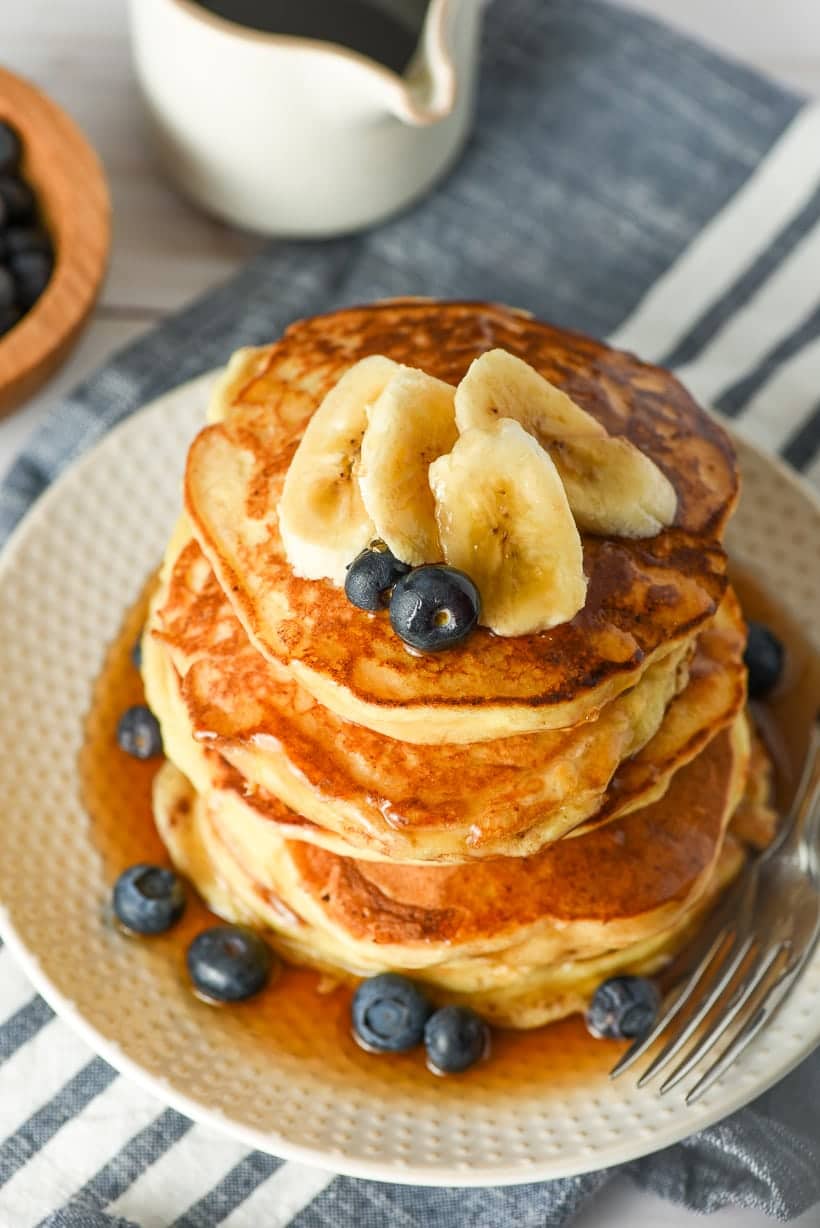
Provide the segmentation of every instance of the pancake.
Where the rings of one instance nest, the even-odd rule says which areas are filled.
[[[774,765],[764,742],[756,728],[752,725],[749,781],[743,797],[732,818],[732,830],[748,847],[759,851],[765,849],[773,840],[777,830],[778,816],[774,807],[775,789]]]
[[[151,636],[142,651],[148,702],[160,721],[166,754],[190,779],[200,793],[213,789],[232,790],[264,817],[282,826],[283,802],[288,809],[288,830],[281,833],[373,860],[399,859],[407,863],[458,862],[481,856],[504,854],[491,852],[499,845],[477,839],[478,825],[465,822],[468,811],[483,819],[472,795],[460,794],[456,784],[443,775],[437,796],[450,798],[453,818],[451,825],[418,822],[403,831],[387,822],[388,802],[368,793],[363,782],[352,777],[357,792],[353,801],[337,798],[332,803],[318,785],[331,779],[326,761],[336,762],[336,746],[314,743],[325,757],[314,759],[314,784],[299,775],[298,761],[281,760],[286,770],[284,789],[276,785],[278,763],[268,772],[264,771],[275,739],[264,735],[265,759],[258,780],[250,781],[240,768],[253,752],[227,746],[218,739],[194,738],[182,681],[161,641]],[[433,794],[421,777],[411,798],[416,809]],[[488,799],[493,763],[484,754],[479,765]],[[303,739],[291,725],[283,727],[283,742],[289,744],[295,731],[297,747]],[[400,756],[406,747],[385,738],[388,752],[396,748]],[[361,730],[351,725],[342,735],[345,740]],[[527,833],[527,842],[534,843],[540,828]],[[498,771],[504,773],[503,756],[496,756]],[[336,770],[342,773],[345,760],[341,758]],[[524,779],[527,769],[522,765],[519,775]],[[563,772],[559,762],[554,769],[559,775]],[[318,709],[320,722],[326,710]],[[380,767],[377,759],[370,774]],[[412,786],[404,783],[405,796]],[[494,803],[497,811],[504,797]],[[265,784],[270,775],[271,789]]]
[[[199,434],[190,449],[185,479],[185,501],[196,538],[255,647],[270,660],[286,664],[302,687],[337,715],[389,736],[420,744],[472,742],[576,725],[633,685],[650,666],[685,645],[714,614],[727,584],[721,534],[737,497],[737,476],[730,442],[670,374],[592,340],[551,327],[508,309],[484,304],[405,300],[337,312],[293,325],[278,343],[240,358],[224,382],[212,424]],[[584,536],[584,566],[589,582],[586,605],[571,621],[541,634],[505,639],[479,627],[464,644],[440,655],[411,656],[390,628],[386,611],[363,615],[330,582],[301,580],[289,568],[279,533],[276,510],[288,465],[306,424],[327,391],[354,362],[378,352],[456,384],[476,356],[496,346],[521,357],[563,389],[613,433],[627,436],[661,468],[676,489],[678,504],[675,524],[654,538],[637,541]]]
[[[699,635],[694,653],[688,666],[686,687],[670,702],[658,731],[641,751],[619,765],[596,814],[566,834],[580,837],[615,816],[623,815],[662,797],[674,772],[694,759],[716,734],[737,718],[746,703],[747,675],[743,657],[747,636],[746,627],[736,594],[729,588],[715,618]],[[767,758],[763,752],[755,762],[761,773],[760,793],[768,794],[771,780],[763,771]],[[764,823],[758,814],[757,822]]]
[[[358,858],[382,859],[378,849],[365,846],[356,849],[335,831],[320,827],[285,805],[275,796],[258,789],[250,790],[241,776],[219,752],[194,739],[187,724],[187,716],[178,676],[166,654],[149,640],[143,655],[150,682],[149,697],[154,712],[160,714],[164,751],[169,763],[181,773],[199,794],[220,793],[220,810],[234,815],[239,823],[248,820],[273,826],[279,839],[308,840],[343,856],[350,856],[353,851]]]
[[[696,934],[704,918],[743,867],[745,855],[742,845],[729,833],[723,843],[714,868],[700,895],[682,909],[671,925],[640,941],[585,959],[570,960],[557,965],[540,968],[517,986],[503,986],[473,993],[459,993],[449,989],[439,991],[442,1002],[469,1005],[494,1025],[518,1029],[528,1029],[542,1026],[572,1014],[585,1012],[598,986],[608,978],[625,974],[652,976],[662,971]]]
[[[728,591],[715,621],[701,633],[693,661],[675,673],[655,664],[634,688],[608,705],[597,719],[571,730],[522,735],[497,742],[422,748],[390,739],[345,722],[315,703],[281,666],[267,663],[252,647],[194,542],[180,547],[156,595],[142,657],[149,701],[160,719],[167,747],[196,736],[202,746],[218,750],[243,778],[245,791],[263,798],[270,793],[313,823],[374,856],[427,861],[463,860],[469,857],[529,854],[578,827],[579,832],[660,796],[673,773],[737,715],[745,699],[744,628],[736,598]],[[202,790],[206,777],[190,770],[190,750],[173,756]],[[171,684],[160,677],[170,666],[179,677]],[[181,690],[181,702],[168,695],[169,685]],[[669,702],[687,676],[689,684]],[[157,640],[167,649],[165,662]]]
[[[158,774],[155,790],[155,820],[174,861],[220,916],[269,929],[272,942],[288,957],[343,975],[367,975],[389,968],[417,976],[438,998],[468,1001],[496,1020],[514,1026],[534,1026],[573,1008],[603,971],[656,967],[678,947],[700,909],[743,862],[740,844],[724,840],[727,824],[744,790],[749,760],[748,730],[743,716],[675,776],[663,799],[580,839],[562,841],[532,858],[476,862],[453,867],[411,866],[341,857],[306,842],[283,840],[274,823],[257,820],[264,831],[254,835],[221,805],[219,791],[200,796],[171,763]]]
[[[268,662],[252,647],[198,547],[179,530],[152,607],[143,654],[148,701],[161,721],[167,747],[194,735],[204,747],[217,750],[241,774],[248,792],[274,795],[313,823],[380,857],[436,861],[532,853],[592,818],[612,818],[661,793],[674,771],[738,714],[744,701],[743,624],[734,595],[727,593],[716,620],[701,633],[690,685],[679,694],[689,674],[688,650],[681,649],[650,668],[633,689],[609,703],[597,718],[573,729],[515,736],[499,742],[421,747],[393,740],[342,720],[314,701],[281,665]],[[182,706],[167,694],[170,685],[181,688]],[[160,675],[171,666],[179,677],[169,684]]]

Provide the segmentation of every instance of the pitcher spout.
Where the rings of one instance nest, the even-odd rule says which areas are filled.
[[[455,107],[458,87],[453,44],[455,32],[456,10],[460,4],[478,4],[481,0],[430,0],[417,50],[404,76],[396,79],[396,88],[391,99],[390,110],[398,118],[412,126],[430,126],[448,117]]]

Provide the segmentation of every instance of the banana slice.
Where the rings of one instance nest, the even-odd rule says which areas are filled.
[[[368,411],[368,425],[362,442],[359,486],[364,505],[375,527],[375,533],[401,561],[414,565],[440,560],[442,556],[435,516],[435,505],[428,479],[429,464],[452,447],[458,436],[454,413],[455,388],[417,369],[401,366]]]
[[[295,574],[308,579],[326,579],[343,586],[347,566],[375,535],[374,525],[363,504],[357,478],[362,440],[367,426],[367,407],[377,399],[399,367],[387,357],[375,355],[359,361],[345,373],[323,401],[310,420],[289,467],[278,509],[279,525],[285,552]]]
[[[584,531],[609,536],[644,538],[654,536],[674,521],[678,499],[673,486],[653,461],[624,437],[607,436],[601,439],[578,439],[558,441],[549,448],[565,488],[568,500],[577,524]]]
[[[474,427],[488,428],[497,418],[513,418],[545,447],[557,438],[587,436],[606,436],[606,431],[593,416],[582,409],[566,394],[548,381],[526,362],[501,349],[496,349],[483,354],[474,361],[455,392],[456,423],[461,432]]]
[[[429,476],[436,503],[436,517],[446,562],[466,572],[477,585],[482,601],[481,622],[503,637],[535,633],[569,620],[585,605],[586,589],[581,541],[560,478],[548,453],[514,420],[502,417],[487,428],[471,428],[461,435],[450,453],[431,463]]]
[[[654,536],[674,520],[678,503],[674,488],[655,463],[626,438],[608,435],[600,423],[526,363],[503,350],[493,350],[475,360],[456,392],[456,419],[461,431],[475,426],[486,427],[499,415],[516,419],[550,453],[566,490],[569,505],[579,529],[603,535],[639,538]]]

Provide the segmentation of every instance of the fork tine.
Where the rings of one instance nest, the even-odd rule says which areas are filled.
[[[706,1054],[710,1051],[750,1000],[786,947],[786,943],[782,942],[771,950],[748,971],[747,979],[736,994],[732,1002],[725,1011],[704,1034],[680,1065],[668,1076],[658,1090],[661,1095],[665,1094],[681,1082]]]
[[[685,1097],[687,1105],[693,1104],[702,1097],[736,1060],[752,1041],[786,997],[807,961],[809,952],[796,962],[786,966],[774,981],[751,1017],[712,1066],[708,1068]]]
[[[617,1078],[630,1067],[653,1045],[655,1041],[690,999],[693,992],[708,967],[726,939],[728,930],[724,926],[716,936],[707,952],[670,1002],[662,1009],[650,1031],[642,1037],[638,1037],[610,1070],[610,1079]]]
[[[639,1078],[637,1085],[642,1087],[666,1066],[681,1049],[695,1032],[702,1021],[723,993],[750,951],[754,941],[752,937],[747,937],[734,951],[715,982],[700,1002],[695,1011],[676,1035],[672,1037]]]

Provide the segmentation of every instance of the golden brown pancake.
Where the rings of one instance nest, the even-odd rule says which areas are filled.
[[[229,799],[225,807],[219,791],[197,797],[183,776],[169,765],[158,776],[154,802],[158,825],[175,862],[216,910],[228,918],[265,926],[284,953],[303,962],[360,975],[388,968],[411,972],[440,995],[478,1003],[488,1015],[514,1026],[531,1026],[564,1011],[568,988],[588,990],[592,970],[656,966],[676,947],[702,903],[740,867],[743,852],[735,841],[724,842],[725,829],[744,789],[749,761],[748,731],[743,717],[676,775],[663,799],[582,838],[561,841],[532,858],[474,862],[457,866],[412,866],[364,861],[334,854],[305,842],[283,840],[275,827]]]
[[[604,345],[493,305],[407,300],[348,310],[294,324],[265,354],[255,351],[246,360],[247,381],[242,384],[242,362],[223,384],[220,421],[202,431],[190,449],[185,482],[186,507],[199,542],[254,645],[269,659],[286,663],[301,685],[338,715],[385,734],[418,743],[470,742],[575,725],[635,683],[650,665],[683,644],[715,613],[727,583],[721,534],[737,496],[737,479],[731,446],[719,426],[703,413],[672,375]],[[613,433],[625,435],[657,463],[675,487],[679,504],[674,525],[656,537],[640,541],[584,537],[584,567],[589,579],[587,603],[572,621],[537,635],[504,639],[480,627],[464,644],[440,655],[411,656],[390,628],[387,613],[362,614],[329,582],[298,579],[290,569],[279,536],[276,509],[287,467],[307,422],[322,398],[352,363],[378,352],[455,384],[478,354],[498,346],[522,358],[563,389]]]
[[[762,738],[752,723],[749,780],[743,797],[733,816],[732,831],[743,843],[756,850],[763,850],[771,843],[777,830],[778,818],[774,805],[775,790],[774,783],[774,765]]]
[[[280,664],[267,662],[250,643],[195,541],[188,540],[170,560],[154,602],[143,657],[149,700],[162,725],[167,746],[191,734],[234,766],[261,808],[270,793],[309,820],[372,855],[422,861],[463,860],[473,856],[527,855],[581,825],[610,819],[660,795],[674,771],[738,714],[744,702],[743,623],[735,597],[728,591],[715,622],[702,631],[692,665],[675,654],[650,668],[633,689],[607,704],[597,719],[574,728],[512,737],[496,742],[422,747],[397,741],[344,721],[315,702]],[[156,638],[163,643],[176,671],[185,712],[180,711],[157,676],[169,666],[157,658]],[[201,786],[189,763],[179,765]],[[186,725],[174,736],[171,725]]]
[[[512,737],[497,743],[424,747],[402,743],[344,721],[315,702],[280,664],[267,662],[251,645],[195,542],[189,541],[170,563],[156,596],[143,655],[149,700],[169,738],[169,723],[181,719],[204,746],[217,749],[243,776],[249,789],[274,793],[301,814],[356,844],[387,856],[433,860],[535,851],[599,810],[612,775],[624,759],[641,749],[658,729],[670,699],[687,679],[682,650],[649,669],[634,689],[606,706],[599,718],[573,729]],[[715,683],[699,717],[712,734],[734,717],[742,697],[740,624],[727,607],[725,626],[710,637],[723,653],[725,672],[712,671]],[[155,677],[164,668],[151,641],[158,638],[165,645],[180,679],[187,717],[172,714]],[[728,701],[732,684],[739,697],[733,708]],[[717,696],[718,677],[723,681],[723,695]],[[653,783],[664,775],[653,770]]]
[[[354,938],[384,944],[433,941],[457,948],[528,928],[548,918],[557,925],[642,926],[647,916],[687,899],[698,880],[712,866],[736,788],[735,757],[729,734],[722,734],[693,765],[678,772],[663,800],[580,839],[558,842],[540,854],[526,859],[510,858],[446,867],[415,867],[393,862],[358,862],[350,858],[341,858],[303,842],[293,842],[288,850],[304,893],[325,903],[324,915]]]
[[[598,812],[567,834],[579,837],[612,818],[649,803],[662,795],[672,774],[695,757],[719,731],[735,719],[745,706],[747,675],[743,657],[747,633],[737,596],[730,587],[725,595],[716,617],[699,635],[694,653],[688,666],[686,687],[670,702],[658,731],[642,750],[618,766]],[[770,782],[767,776],[761,790],[767,792]],[[764,755],[757,765],[763,771]]]

